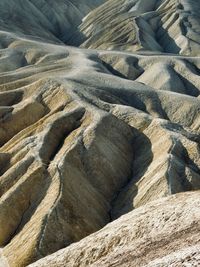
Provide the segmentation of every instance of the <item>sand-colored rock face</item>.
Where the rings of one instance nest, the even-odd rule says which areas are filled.
[[[76,267],[81,266],[90,266],[94,267],[101,266],[107,267],[108,266],[143,266],[147,267],[154,266],[198,266],[200,263],[199,246],[200,238],[199,234],[200,226],[199,222],[200,216],[200,192],[192,193],[178,194],[174,196],[157,201],[137,209],[131,212],[112,223],[111,223],[97,233],[93,234],[79,242],[31,265],[31,267],[39,267],[52,266],[50,267],[72,266]]]
[[[85,266],[90,263],[96,266],[109,266],[116,258],[118,266],[126,266],[125,258],[138,257],[138,265],[130,262],[131,266],[159,266],[160,262],[165,265],[188,260],[184,255],[190,255],[194,263],[199,246],[197,236],[199,213],[200,165],[200,78],[198,50],[198,40],[181,42],[180,31],[183,20],[187,24],[188,30],[184,36],[198,36],[198,17],[196,13],[199,4],[193,1],[105,1],[40,1],[35,0],[23,1],[1,0],[0,5],[0,248],[0,266],[23,267],[59,250],[68,247],[63,253],[60,263],[69,257],[68,266],[73,266],[73,262]],[[144,46],[145,50],[135,54],[124,50],[138,50],[134,44],[125,42],[131,49],[123,46],[123,38],[118,40],[119,46],[107,46],[108,42],[101,33],[103,46],[96,46],[93,30],[104,29],[102,22],[107,24],[106,32],[115,39],[107,19],[116,19],[116,25],[120,25],[118,18],[131,13],[130,21],[135,22],[136,18],[151,19],[151,25],[154,25],[154,33],[150,31],[147,42],[151,47]],[[84,238],[104,227],[103,233],[109,236],[105,244],[100,234],[97,246],[103,245],[97,260],[94,249],[96,234],[84,240]],[[90,34],[91,47],[120,49],[125,51],[89,50],[65,45],[65,43],[87,47],[85,38],[86,32]],[[154,34],[162,19],[163,39],[158,43],[162,49],[154,49],[157,38]],[[138,252],[140,248],[148,250],[142,261],[132,249],[133,243]],[[153,257],[153,252],[147,249],[152,240],[159,252]],[[127,246],[123,252],[124,258],[120,256],[120,237]],[[126,232],[122,233],[124,220],[133,225]],[[112,241],[115,253],[103,248]],[[43,265],[56,266],[52,260],[43,260]],[[172,40],[180,49],[176,51],[170,48]],[[167,245],[171,239],[170,234],[174,234],[174,243]],[[182,192],[180,195],[165,199],[162,198]],[[181,14],[179,22],[171,18]],[[162,237],[169,241],[165,244],[159,241]],[[81,20],[90,10],[94,11],[85,17],[81,25]],[[143,32],[144,21],[138,27]],[[124,217],[118,218],[128,212],[133,212]],[[113,237],[113,233],[119,233],[118,238]],[[197,193],[182,193],[197,190]],[[117,219],[116,223],[105,225]],[[177,54],[167,54],[163,52],[171,52]],[[101,4],[98,10],[93,9]],[[71,243],[82,241],[71,246]],[[91,258],[85,261],[88,254]],[[150,203],[157,200],[157,204]],[[138,238],[142,240],[140,245]]]

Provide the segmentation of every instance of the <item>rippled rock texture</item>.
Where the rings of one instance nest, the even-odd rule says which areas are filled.
[[[64,266],[68,267],[89,266],[95,267],[102,266],[117,266],[130,267],[134,266],[143,267],[151,267],[198,266],[200,262],[199,243],[200,239],[199,234],[200,226],[199,222],[200,216],[200,202],[199,193],[189,193],[181,194],[162,199],[158,201],[149,203],[148,205],[138,208],[110,224],[98,232],[93,234],[79,242],[68,247],[31,265],[30,267],[43,267],[47,266],[58,267]]]
[[[19,267],[28,265],[63,248],[58,254],[58,259],[63,254],[57,266],[90,266],[111,266],[117,257],[118,266],[159,266],[159,261],[169,264],[175,260],[188,262],[184,255],[198,252],[199,239],[195,235],[199,231],[200,147],[200,90],[199,25],[198,2],[193,0],[171,1],[114,0],[104,1],[73,1],[1,0],[0,5],[0,191],[0,260],[4,266]],[[102,230],[110,239],[95,241],[102,231],[85,239],[83,238],[107,226]],[[36,266],[56,266],[55,255]],[[144,256],[134,254],[135,249],[140,250],[137,234],[141,237]],[[171,240],[170,234],[174,234],[174,241],[168,250],[160,240]],[[155,257],[147,256],[154,252],[147,249],[151,243],[160,251]],[[115,255],[103,248],[114,241],[113,247],[117,251]],[[95,258],[96,252],[92,250],[96,245],[102,247],[101,256]],[[126,232],[124,228],[124,220],[128,220],[131,228]],[[121,249],[129,261],[128,265],[120,253]],[[117,243],[111,231],[119,233]],[[135,262],[135,257],[142,257],[146,260]],[[190,240],[185,247],[182,238]],[[151,223],[154,230],[148,233]],[[197,191],[193,193],[183,193],[187,191]],[[86,262],[87,255],[92,257]],[[198,262],[194,256],[192,262]],[[170,223],[173,217],[173,228]],[[125,217],[118,218],[129,212]],[[79,243],[71,244],[84,239]],[[165,225],[165,213],[167,218]]]
[[[200,3],[195,0],[152,0],[148,1],[144,0],[110,0],[90,14],[85,20],[80,27],[80,30],[85,36],[83,47],[110,49],[116,49],[133,51],[138,50],[145,50],[161,52],[174,53],[184,55],[191,55],[195,56],[200,54],[200,30],[199,26],[200,20],[199,13]]]

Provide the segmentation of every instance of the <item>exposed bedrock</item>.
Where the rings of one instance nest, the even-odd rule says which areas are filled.
[[[2,103],[0,160],[1,164],[0,192],[1,196],[0,222],[1,228],[0,241],[4,254],[11,266],[24,266],[73,243],[98,230],[111,221],[128,212],[151,201],[168,195],[200,188],[199,135],[199,97],[150,87],[139,82],[122,78],[111,72],[111,63],[104,64],[114,55],[82,51],[76,49],[50,45],[46,47],[40,46],[37,42],[34,49],[32,43],[27,43],[27,51],[30,44],[33,55],[32,60],[27,67],[4,73],[2,77]],[[146,56],[138,58],[129,55],[129,62],[137,60],[142,67]],[[172,57],[176,68],[185,62]],[[15,49],[20,51],[23,44],[20,40]],[[43,56],[38,58],[34,51],[35,48]],[[118,54],[119,61],[124,59],[124,55]],[[188,65],[196,66],[196,62],[191,61]],[[144,78],[145,66],[144,68],[141,74]],[[152,62],[158,62],[152,56]],[[60,60],[61,55],[67,55]]]
[[[83,18],[93,9],[101,4],[105,2],[105,0],[82,0],[81,2],[77,0],[59,0],[55,2],[54,0],[28,0],[24,1],[18,0],[2,0],[0,4],[0,18],[1,16],[0,25],[0,31],[12,32],[16,34],[20,34],[22,36],[29,36],[29,38],[36,39],[53,43],[66,43],[70,44],[69,40],[70,40],[72,34],[76,31],[77,27],[81,24]]]
[[[179,194],[152,202],[125,215],[114,222],[109,224],[98,232],[93,234],[79,242],[68,247],[31,265],[33,267],[40,267],[49,266],[54,267],[69,266],[90,266],[94,267],[101,266],[122,266],[154,267],[162,266],[166,267],[181,266],[198,266],[200,258],[199,251],[199,191],[195,193],[189,193]]]
[[[200,2],[193,0],[161,0],[157,1],[153,0],[149,1],[141,0],[131,0],[127,1],[123,0],[110,0],[90,13],[79,27],[79,32],[74,35],[75,40],[77,36],[82,36],[82,46],[90,48],[111,49],[134,51],[150,51],[163,52],[186,55],[199,55],[199,50],[200,40],[199,36],[200,31],[198,26],[200,21],[198,11],[200,7]]]

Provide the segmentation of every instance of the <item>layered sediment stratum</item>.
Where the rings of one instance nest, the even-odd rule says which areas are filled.
[[[31,267],[43,267],[47,266],[58,267],[64,266],[69,267],[74,266],[91,266],[95,267],[102,266],[121,266],[126,267],[139,266],[146,267],[198,266],[200,262],[199,243],[200,239],[199,234],[200,226],[199,222],[200,216],[200,205],[199,193],[186,193],[152,202],[145,206],[138,208],[110,224],[98,232],[93,234],[79,242],[31,265]]]
[[[82,45],[83,47],[107,49],[116,49],[133,51],[138,50],[145,50],[180,54],[185,55],[200,55],[200,30],[199,25],[200,21],[199,12],[200,5],[198,1],[192,0],[153,0],[149,1],[141,0],[110,0],[98,8],[87,17],[80,27],[80,32],[84,34],[84,41]]]
[[[200,102],[199,13],[200,3],[194,0],[146,1],[139,0],[77,1],[0,0],[0,248],[0,265],[15,267],[26,266],[35,262],[34,266],[181,266],[191,262],[192,266],[199,265],[199,241],[200,153]],[[51,257],[43,258],[55,252]]]

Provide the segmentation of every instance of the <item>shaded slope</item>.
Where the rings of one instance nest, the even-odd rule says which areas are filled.
[[[5,31],[12,32],[17,34],[28,35],[33,38],[39,38],[46,41],[51,42],[55,42],[59,43],[62,42],[67,43],[73,33],[81,22],[83,17],[89,13],[90,11],[104,2],[104,0],[85,0],[81,1],[73,0],[62,0],[56,1],[50,0],[28,0],[24,1],[18,0],[10,0],[8,1],[2,0],[0,4],[0,30]]]
[[[199,47],[200,43],[199,34],[199,27],[198,27],[200,20],[198,12],[200,5],[196,0],[183,0],[179,1],[175,0],[157,1],[153,0],[149,1],[141,0],[134,0],[126,1],[122,0],[118,1],[114,0],[110,0],[89,14],[80,27],[80,31],[84,36],[82,40],[83,42],[82,46],[88,48],[111,49],[116,49],[132,51],[139,51],[137,50],[164,52],[188,55],[199,55]]]

